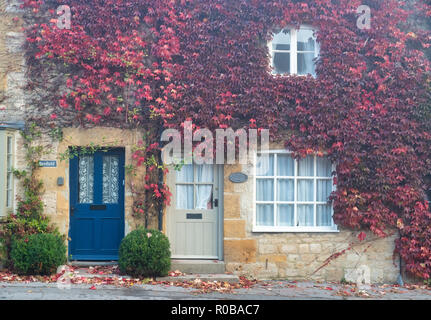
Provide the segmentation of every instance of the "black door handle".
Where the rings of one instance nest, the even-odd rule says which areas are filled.
[[[218,207],[218,199],[214,199],[214,207]]]
[[[73,217],[74,213],[75,208],[72,206],[71,205],[70,212]]]

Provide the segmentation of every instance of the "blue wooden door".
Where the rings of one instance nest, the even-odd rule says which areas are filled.
[[[70,214],[69,253],[71,260],[117,260],[119,245],[124,235],[124,149],[113,149],[107,152],[100,151],[90,155],[81,155],[70,160]]]

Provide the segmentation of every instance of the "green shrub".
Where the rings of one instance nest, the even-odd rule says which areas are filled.
[[[55,273],[58,267],[66,262],[66,247],[62,237],[57,234],[45,233],[41,234],[34,234],[21,238],[13,238],[12,243],[10,257],[13,269],[19,274],[34,275],[49,275]]]
[[[168,238],[164,234],[157,230],[149,230],[140,228],[128,234],[121,242],[119,250],[119,267],[121,272],[136,277],[148,277],[163,276],[167,275],[171,265],[170,254],[170,246]]]

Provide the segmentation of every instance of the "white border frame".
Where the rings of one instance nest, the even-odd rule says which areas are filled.
[[[297,33],[300,28],[301,29],[306,30],[310,30],[314,33],[316,32],[316,28],[314,28],[310,25],[305,24],[301,25],[299,29],[295,29],[297,28],[291,26],[287,26],[280,31],[288,29],[290,32],[291,42],[290,46],[290,50],[272,50],[272,42],[275,34],[272,32],[272,38],[267,44],[269,52],[270,58],[269,64],[271,68],[271,74],[274,76],[279,76],[284,77],[292,75],[300,76],[305,77],[309,75],[316,79],[317,75],[308,74],[306,75],[297,75],[297,53],[298,55],[297,46]],[[281,74],[274,72],[273,59],[274,57],[273,52],[290,52],[290,72]],[[320,47],[316,37],[314,55],[314,59],[318,58],[320,53]]]
[[[16,168],[15,167],[16,161],[16,137],[15,130],[6,129],[4,130],[0,130],[0,221],[5,219],[9,213],[14,212],[16,205],[15,193],[16,191],[16,180],[12,172],[12,182],[11,186],[12,198],[11,206],[6,207],[7,201],[7,170],[8,172],[7,163],[7,154],[8,156],[7,142],[9,136],[12,140],[12,169]]]
[[[15,137],[13,133],[6,133],[5,142],[6,155],[5,170],[6,168],[5,176],[6,198],[5,205],[6,211],[13,211],[14,209],[15,188],[14,184],[15,182],[14,175],[13,171],[15,166]],[[11,170],[10,175],[11,173],[10,189],[7,188],[8,182],[8,172],[7,159],[10,154],[11,160]],[[8,191],[10,191],[12,196],[10,206],[6,205],[8,204]],[[11,145],[11,153],[9,154],[8,151],[8,141],[10,137]]]
[[[224,261],[224,166],[222,165],[212,164],[216,173],[214,176],[214,180],[213,185],[216,185],[214,192],[214,199],[218,197],[218,206],[217,211],[218,217],[216,222],[217,224],[216,233],[217,237],[216,242],[218,256],[182,255],[172,255],[170,259],[189,260],[211,260]],[[176,213],[178,210],[189,211],[189,210],[200,211],[197,209],[176,209],[176,171],[173,166],[170,166],[166,181],[172,193],[171,202],[170,206],[167,206],[165,211],[166,227],[166,234],[170,239],[174,239],[174,232],[172,229],[173,220],[172,215]],[[177,184],[192,185],[207,184],[209,183],[181,183],[183,182]]]
[[[256,179],[258,178],[256,174],[257,152],[255,152],[254,155],[253,184],[253,225],[252,232],[309,232],[313,233],[324,232],[328,233],[339,232],[338,226],[332,221],[332,226],[314,227],[307,227],[301,226],[297,227],[277,226],[256,226],[257,216],[256,218],[257,210],[257,202],[261,203],[265,203],[265,201],[256,201]],[[294,219],[296,222],[297,212],[297,192],[294,192],[294,201],[276,201],[276,176],[269,176],[268,178],[274,180],[275,187],[274,188],[274,201],[267,202],[273,204],[281,203],[294,204]],[[284,149],[273,149],[275,150],[262,151],[269,154],[292,154],[292,152]],[[287,178],[294,179],[294,184],[296,187],[298,178],[297,173],[298,162],[295,158],[294,165],[294,177],[282,177]],[[316,205],[321,203],[313,200],[314,210],[314,221],[316,221]],[[301,177],[301,178],[317,180],[316,171],[314,170],[314,177]],[[274,224],[277,223],[276,207],[274,204]],[[314,154],[314,168],[316,168],[316,158]],[[332,164],[332,171],[335,171],[335,164]],[[274,169],[275,171],[276,161],[274,156]],[[335,187],[332,183],[332,191],[335,191]],[[267,178],[263,176],[259,176],[259,178]],[[314,183],[314,188],[316,189],[316,183]],[[322,202],[322,204],[327,204],[327,202]],[[333,215],[333,208],[332,213],[331,218]],[[332,182],[334,177],[332,177]]]

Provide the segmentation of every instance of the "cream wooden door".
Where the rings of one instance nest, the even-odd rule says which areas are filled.
[[[168,179],[170,188],[173,195],[170,207],[167,212],[167,224],[168,236],[171,244],[172,258],[181,259],[219,259],[222,255],[221,241],[222,237],[221,219],[222,207],[221,199],[222,191],[222,179],[221,166],[215,165],[197,165],[184,165],[179,172],[170,167]]]

